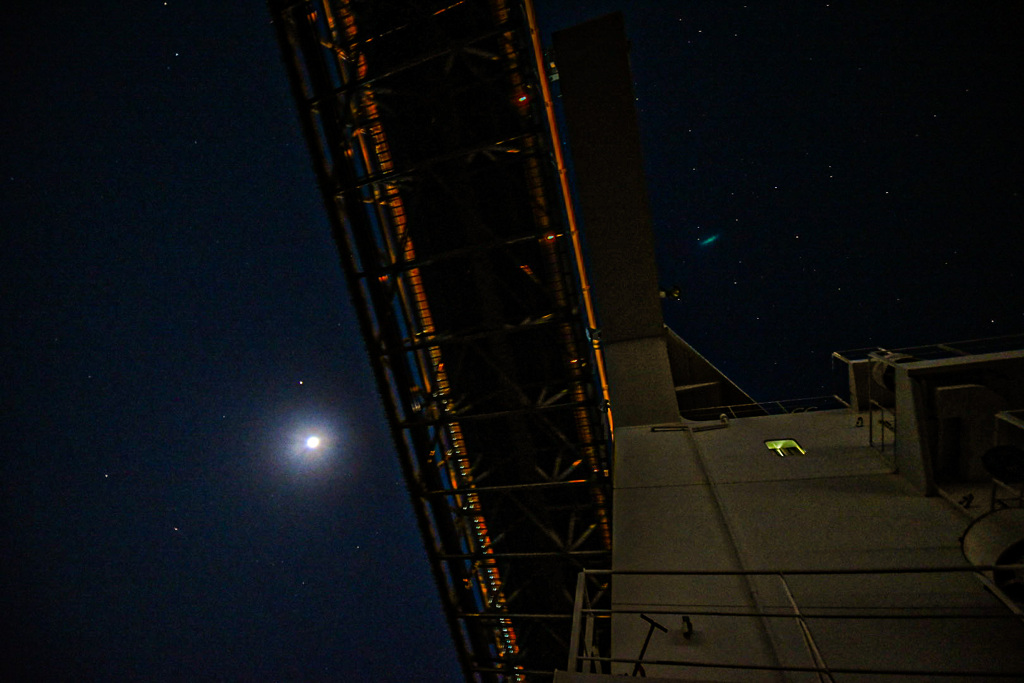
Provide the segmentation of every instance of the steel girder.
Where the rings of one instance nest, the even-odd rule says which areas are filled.
[[[269,0],[282,51],[351,294],[438,587],[467,679],[518,680],[551,673],[566,662],[575,577],[581,568],[611,568],[610,423],[597,350],[588,333],[592,326],[578,244],[564,197],[535,28],[530,6],[498,0],[432,1]]]

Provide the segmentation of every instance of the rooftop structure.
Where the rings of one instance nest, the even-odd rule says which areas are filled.
[[[755,404],[661,323],[660,310],[640,316],[653,302],[654,266],[651,240],[638,235],[626,250],[603,233],[604,202],[625,203],[614,183],[592,172],[631,156],[601,141],[600,123],[610,110],[632,108],[630,92],[609,103],[613,87],[575,93],[569,84],[593,82],[625,69],[625,42],[615,21],[606,17],[554,37],[588,240],[594,260],[594,290],[603,327],[616,331],[602,339],[615,418],[612,569],[581,572],[574,615],[574,639],[563,681],[611,680],[609,674],[707,681],[904,679],[908,677],[1010,678],[1024,676],[1024,590],[1024,511],[1021,506],[1024,454],[1018,409],[1024,407],[1024,337],[979,340],[901,350],[869,349],[833,354],[838,387],[834,396],[771,404]],[[600,579],[611,580],[611,608],[591,600]]]
[[[644,673],[650,678],[670,680],[905,680],[907,676],[963,680],[1018,678],[1024,674],[1024,509],[1020,492],[1024,473],[1024,429],[1014,406],[1024,406],[1024,338],[1008,338],[911,349],[836,353],[849,384],[836,398],[849,406],[737,418],[725,407],[719,419],[638,425],[616,431],[615,520],[611,610],[589,609],[583,582],[576,619],[579,628],[610,617],[612,650],[598,651],[581,635],[569,668],[577,672]],[[593,673],[558,677],[565,681],[605,680]]]

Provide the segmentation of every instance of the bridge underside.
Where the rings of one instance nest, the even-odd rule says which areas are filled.
[[[566,203],[537,38],[528,4],[495,0],[388,2],[270,0],[270,6],[325,203],[425,544],[467,678],[481,680],[544,678],[565,665],[577,573],[583,568],[610,568],[611,548],[609,433],[606,396],[589,330],[594,325],[585,296],[578,241]]]

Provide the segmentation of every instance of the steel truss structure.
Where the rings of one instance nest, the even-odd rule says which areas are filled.
[[[548,677],[567,660],[576,576],[582,569],[611,569],[610,418],[577,234],[574,227],[532,8],[528,3],[497,0],[315,0],[269,0],[305,134],[401,464],[463,668],[469,680],[522,680]],[[594,583],[591,594],[607,594],[607,584]]]

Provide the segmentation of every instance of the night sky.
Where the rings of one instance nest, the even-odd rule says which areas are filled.
[[[0,24],[4,92],[0,221],[0,436],[2,604],[7,651],[0,678],[107,680],[455,680],[458,668],[352,312],[265,6],[257,0],[9,3]],[[1022,173],[1020,10],[1015,3],[708,2],[551,4],[538,7],[546,33],[616,9],[626,13],[662,283],[682,288],[681,300],[665,304],[666,322],[747,391],[762,400],[830,393],[829,352],[864,345],[901,346],[1022,332]],[[324,439],[317,450],[303,445],[313,433]]]

